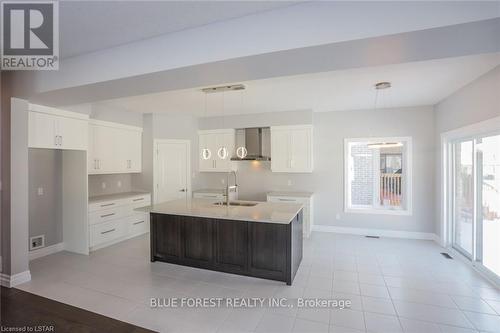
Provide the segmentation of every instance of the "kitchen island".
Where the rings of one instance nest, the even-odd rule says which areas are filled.
[[[159,261],[230,273],[286,282],[291,285],[302,259],[302,204],[262,202],[232,202],[229,206],[208,199],[179,199],[139,209],[150,213],[151,261]]]

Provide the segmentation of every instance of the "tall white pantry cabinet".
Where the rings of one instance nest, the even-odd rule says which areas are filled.
[[[28,148],[45,149],[54,149],[62,151],[62,203],[63,241],[65,250],[88,255],[90,249],[96,245],[95,237],[91,237],[90,232],[96,233],[96,221],[89,221],[88,175],[97,174],[126,173],[138,173],[142,171],[142,128],[91,119],[86,114],[76,113],[40,105],[30,104],[28,112]],[[131,214],[124,214],[124,232],[120,234],[122,239],[147,231],[145,227],[147,223],[138,215],[133,218]],[[147,196],[144,196],[144,202],[148,203]],[[137,197],[131,199],[134,204]]]

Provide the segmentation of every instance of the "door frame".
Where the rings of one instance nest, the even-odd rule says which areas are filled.
[[[153,203],[156,204],[157,202],[157,190],[158,186],[157,181],[158,178],[157,173],[159,168],[157,159],[157,155],[158,149],[159,144],[185,144],[187,153],[186,174],[186,186],[187,190],[186,195],[188,198],[191,194],[191,140],[173,139],[154,139],[153,142],[153,192]]]
[[[440,194],[441,218],[440,232],[441,230],[440,244],[462,258],[485,277],[496,285],[500,287],[500,279],[487,270],[478,260],[477,243],[473,249],[473,254],[472,258],[466,258],[461,252],[457,251],[453,248],[453,209],[454,177],[453,171],[454,163],[454,143],[460,140],[464,140],[469,139],[474,140],[478,137],[481,137],[498,134],[500,129],[500,117],[495,117],[490,119],[446,132],[441,134],[441,183]],[[477,214],[477,181],[476,179],[474,187],[474,209]],[[477,164],[476,150],[474,147],[474,159]],[[477,220],[478,215],[475,215],[473,220]],[[476,230],[473,231],[476,238]],[[476,169],[473,174],[476,176]],[[478,228],[476,224],[474,228]]]

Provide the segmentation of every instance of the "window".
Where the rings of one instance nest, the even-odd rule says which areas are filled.
[[[345,139],[345,211],[350,212],[392,214],[411,215],[411,137],[385,137],[381,138]]]

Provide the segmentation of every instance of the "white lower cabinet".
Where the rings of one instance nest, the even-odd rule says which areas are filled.
[[[135,211],[136,208],[147,206],[151,204],[151,198],[150,194],[121,194],[113,196],[108,196],[109,200],[104,197],[91,199],[89,204],[88,215],[89,228],[90,248],[91,251],[96,250],[145,233],[149,232],[149,214]]]
[[[304,193],[300,192],[296,193],[291,192],[287,193],[273,192],[267,193],[267,201],[270,202],[293,203],[303,204],[303,237],[309,237],[312,230],[313,224],[313,198],[311,193]]]

